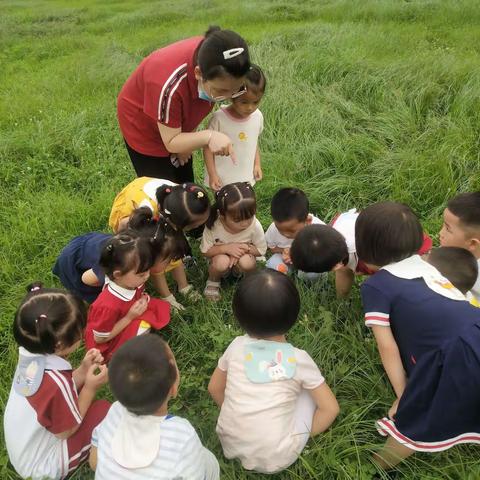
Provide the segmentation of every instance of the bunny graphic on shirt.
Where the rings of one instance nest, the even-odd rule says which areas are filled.
[[[259,368],[262,372],[266,370],[269,376],[273,380],[279,380],[287,378],[286,371],[282,364],[282,351],[277,349],[276,354],[276,360],[272,360],[271,362],[263,361],[259,363]]]

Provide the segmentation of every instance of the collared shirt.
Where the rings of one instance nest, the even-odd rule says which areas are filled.
[[[20,394],[12,387],[4,414],[4,423],[5,441],[10,461],[18,473],[24,478],[40,479],[47,478],[58,478],[68,475],[69,461],[67,442],[55,436],[77,426],[83,421],[79,411],[77,390],[72,375],[72,368],[69,362],[62,358],[55,355],[40,355],[32,354],[20,346],[19,352],[22,356],[41,357],[45,360],[45,368],[42,381],[38,390],[32,395],[27,397]]]
[[[117,112],[121,130],[126,141],[135,150],[146,155],[162,157],[170,155],[161,138],[157,123],[186,132],[193,132],[212,109],[214,104],[198,97],[198,84],[194,72],[195,65],[194,54],[204,37],[193,37],[167,46],[155,51],[145,58],[127,80],[118,97]]]

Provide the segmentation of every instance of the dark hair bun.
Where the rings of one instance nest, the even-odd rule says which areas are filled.
[[[210,25],[208,29],[205,34],[205,38],[207,38],[215,32],[217,32],[221,30],[221,29],[219,26],[215,25]]]

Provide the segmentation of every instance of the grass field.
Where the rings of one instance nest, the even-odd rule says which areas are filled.
[[[265,228],[269,223],[269,200],[277,187],[294,185],[307,191],[314,212],[328,221],[337,211],[363,206],[381,199],[395,199],[412,205],[426,228],[436,239],[445,202],[457,191],[480,190],[480,10],[476,1],[318,1],[248,0],[82,1],[2,1],[0,19],[0,141],[1,172],[0,295],[0,407],[4,410],[17,357],[11,330],[12,317],[28,283],[38,279],[49,285],[59,285],[49,272],[57,254],[71,237],[91,230],[106,230],[110,205],[117,191],[135,177],[116,124],[115,97],[130,72],[151,51],[178,39],[203,33],[211,22],[238,31],[250,42],[253,59],[266,70],[270,84],[261,107],[267,123],[261,142],[265,180],[258,185],[259,217]],[[393,402],[393,394],[381,366],[373,339],[363,325],[358,288],[348,301],[336,301],[332,283],[311,288],[299,283],[302,297],[301,319],[289,336],[293,344],[308,351],[317,362],[341,404],[341,414],[330,431],[310,442],[299,461],[284,473],[270,477],[246,474],[238,463],[224,460],[214,429],[217,410],[206,391],[208,379],[220,355],[237,332],[230,309],[231,287],[217,306],[203,303],[174,318],[165,335],[174,350],[182,375],[180,397],[172,403],[172,410],[193,422],[206,446],[215,452],[220,461],[224,479],[369,479],[376,471],[369,461],[371,450],[382,443],[372,424]],[[480,479],[479,449],[464,446],[436,455],[419,454],[400,467],[399,479]],[[0,456],[0,479],[17,479],[3,447]],[[199,290],[205,282],[205,263],[188,272]],[[74,475],[75,480],[94,478],[86,466]],[[202,177],[202,161],[196,156],[197,179]]]

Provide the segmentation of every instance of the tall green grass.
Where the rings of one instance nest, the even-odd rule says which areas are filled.
[[[235,2],[231,0],[105,1],[29,1],[3,2],[0,29],[0,147],[2,195],[0,199],[0,352],[1,358],[0,405],[5,406],[17,355],[11,332],[11,319],[29,281],[40,279],[49,285],[59,284],[49,272],[57,254],[71,237],[91,230],[106,230],[110,205],[117,191],[134,177],[116,122],[115,101],[120,87],[142,58],[157,48],[184,37],[200,34],[213,22],[238,31],[250,42],[253,60],[264,68],[270,81],[261,107],[267,124],[260,142],[265,178],[257,187],[260,221],[268,227],[270,196],[281,186],[294,185],[307,191],[314,212],[328,221],[336,212],[388,198],[410,203],[435,239],[446,200],[457,192],[480,189],[480,11],[476,1],[304,1],[295,3],[277,0]],[[369,461],[370,452],[381,443],[372,424],[389,406],[394,398],[381,367],[373,339],[363,325],[358,288],[347,301],[336,301],[331,281],[310,287],[300,283],[303,310],[289,340],[312,354],[338,398],[343,412],[330,430],[310,442],[300,460],[285,473],[267,478],[290,479],[369,479],[376,471]],[[252,477],[238,463],[224,460],[214,430],[217,412],[205,389],[220,355],[238,331],[231,314],[230,304],[233,287],[228,287],[218,306],[202,302],[174,319],[165,333],[176,355],[182,375],[180,396],[172,405],[172,411],[188,418],[221,462],[222,478],[239,480]],[[400,478],[431,479],[479,479],[478,448],[464,446],[436,455],[418,454],[399,468]],[[4,450],[0,455],[0,478],[17,478]],[[199,290],[203,287],[206,271],[204,262],[188,273]],[[73,476],[77,479],[93,478],[86,466]],[[202,177],[202,163],[199,155],[195,160],[197,179]]]

